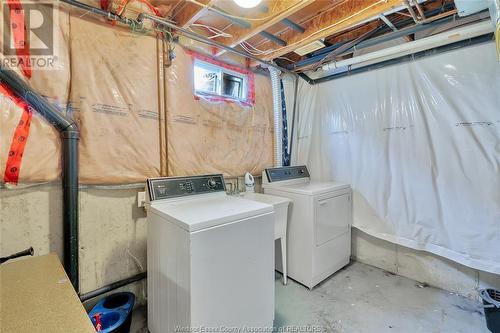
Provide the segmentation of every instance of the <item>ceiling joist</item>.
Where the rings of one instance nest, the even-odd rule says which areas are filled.
[[[353,0],[351,1],[344,1],[330,10],[321,14],[304,24],[305,32],[302,34],[298,34],[288,31],[281,35],[280,38],[286,41],[288,45],[276,49],[272,52],[262,57],[262,59],[269,60],[279,57],[307,44],[334,34],[374,17],[378,17],[380,14],[390,10],[401,5],[401,0]]]
[[[225,32],[232,35],[233,37],[219,41],[231,47],[234,47],[265,30],[285,19],[296,12],[315,1],[316,0],[291,0],[271,1],[267,0],[266,3],[269,10],[267,13],[263,13],[261,17],[266,17],[271,16],[271,19],[260,21],[250,21],[251,27],[248,29],[242,29],[238,27],[232,26],[225,30]],[[225,51],[220,51],[218,55],[222,54]]]
[[[207,13],[208,10],[207,7],[200,6],[196,4],[190,2],[186,2],[184,8],[176,15],[175,20],[177,23],[177,25],[183,28],[187,28]],[[200,3],[209,7],[213,6],[218,0],[196,0]]]

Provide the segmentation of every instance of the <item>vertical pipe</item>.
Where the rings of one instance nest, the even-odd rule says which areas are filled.
[[[79,257],[78,216],[79,212],[78,201],[78,195],[79,191],[78,186],[78,149],[79,133],[76,126],[69,128],[62,132],[62,174],[63,196],[63,219],[64,251],[64,265],[72,284],[77,292],[79,291]]]
[[[79,292],[78,237],[78,153],[79,129],[72,119],[67,117],[43,97],[32,89],[13,71],[0,64],[0,81],[6,83],[14,93],[20,97],[32,108],[40,114],[60,132],[62,141],[62,172],[63,194],[63,218],[64,240],[64,267],[77,293]]]
[[[293,112],[291,129],[290,142],[289,147],[290,165],[292,165],[293,142],[294,138],[293,140],[295,130],[296,122],[297,103],[298,97],[298,81],[299,81],[298,77],[294,77],[294,93]]]
[[[273,102],[274,126],[274,134],[275,166],[282,166],[283,161],[282,140],[282,105],[280,83],[280,71],[272,67],[268,67],[270,73],[272,86]]]

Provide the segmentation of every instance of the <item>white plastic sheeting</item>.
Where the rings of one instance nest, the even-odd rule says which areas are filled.
[[[298,95],[298,131],[295,138],[292,164],[308,164],[313,178],[330,179],[351,183],[354,190],[354,226],[373,236],[416,249],[425,250],[445,257],[470,267],[493,273],[500,273],[500,68],[494,43],[487,43],[413,61],[312,86],[301,80]],[[293,95],[293,80],[285,80],[286,97]]]

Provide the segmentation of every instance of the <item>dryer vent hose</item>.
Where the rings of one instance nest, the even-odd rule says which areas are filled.
[[[282,144],[282,126],[283,122],[282,115],[282,104],[280,82],[280,71],[271,67],[267,67],[270,72],[272,86],[273,102],[274,126],[274,163],[276,167],[282,166],[283,157]]]

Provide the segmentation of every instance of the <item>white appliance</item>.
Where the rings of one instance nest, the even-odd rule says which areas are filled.
[[[301,283],[311,289],[319,283],[349,263],[351,246],[352,204],[352,193],[350,185],[341,183],[312,181],[306,166],[267,168],[263,173],[263,189],[265,193],[289,198],[293,200],[288,216],[287,240],[288,276]]]
[[[148,241],[148,328],[151,333],[158,333],[182,331],[200,331],[221,332],[230,327],[256,327],[263,331],[272,331],[274,315],[274,238],[273,207],[262,203],[226,195],[223,175],[204,176],[148,179],[147,225]]]
[[[260,202],[272,205],[274,209],[274,238],[280,242],[280,248],[274,253],[281,253],[281,258],[276,255],[275,259],[276,266],[279,271],[283,273],[283,284],[287,285],[287,262],[286,239],[287,231],[288,209],[290,202],[291,204],[291,199],[272,195],[250,192],[244,192],[242,196],[246,199]]]

